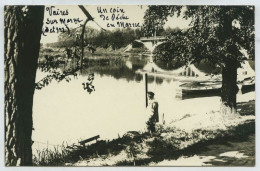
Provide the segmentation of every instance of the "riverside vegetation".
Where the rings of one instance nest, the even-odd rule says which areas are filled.
[[[175,160],[182,156],[193,156],[200,152],[207,151],[207,146],[214,144],[226,144],[228,141],[243,142],[247,141],[250,136],[255,134],[255,124],[254,117],[255,111],[254,107],[255,101],[250,101],[237,104],[240,115],[229,120],[226,116],[225,121],[219,117],[215,117],[220,114],[212,112],[212,117],[215,118],[212,126],[203,127],[203,124],[196,128],[191,130],[187,130],[174,125],[178,125],[178,122],[184,121],[189,119],[194,120],[194,116],[186,115],[182,118],[166,125],[157,125],[157,132],[152,135],[146,132],[128,132],[121,137],[108,141],[101,140],[89,145],[85,147],[76,145],[69,146],[64,144],[63,145],[52,150],[46,149],[37,152],[34,156],[34,165],[41,166],[91,166],[104,165],[124,166],[128,165],[131,166],[136,165],[143,166],[160,162],[164,160]],[[254,165],[254,157],[252,157],[248,163],[248,165]],[[202,120],[195,122],[207,122],[207,120],[203,114]],[[235,165],[242,165],[240,162]],[[225,165],[225,163],[221,163],[221,165]],[[254,153],[250,155],[254,156]]]

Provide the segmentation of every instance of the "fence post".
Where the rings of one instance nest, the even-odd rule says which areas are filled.
[[[148,76],[146,72],[145,74],[145,93],[146,105],[147,108],[148,104],[148,100],[147,96],[148,88]]]

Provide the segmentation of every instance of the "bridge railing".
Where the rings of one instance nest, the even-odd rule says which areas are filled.
[[[155,37],[140,37],[140,40],[143,41],[148,41],[161,40],[167,40],[167,38],[163,36],[157,36]]]

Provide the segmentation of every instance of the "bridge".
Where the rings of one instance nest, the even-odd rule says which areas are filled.
[[[198,77],[205,76],[206,74],[202,72],[193,65],[189,65],[188,67],[184,66],[179,68],[180,69],[170,70],[172,71],[165,70],[161,68],[157,65],[154,62],[152,56],[153,56],[151,53],[150,58],[150,62],[142,69],[145,71],[155,73],[165,73],[176,76],[181,76]],[[136,41],[144,44],[145,47],[152,53],[155,48],[159,45],[163,43],[167,40],[167,38],[163,36],[155,36],[153,37],[140,37],[140,39],[138,40],[134,40]]]
[[[155,37],[140,37],[140,41],[145,42],[153,42],[153,44],[157,44],[155,43],[165,41],[168,39],[166,37],[162,36],[155,36],[157,37],[153,36]]]
[[[143,43],[146,48],[152,53],[155,48],[156,47],[161,44],[167,40],[167,38],[163,36],[155,36],[153,37],[140,37],[140,39],[138,40],[134,40],[137,42]]]
[[[164,70],[154,63],[152,55],[153,50],[159,45],[165,42],[166,42],[167,38],[163,36],[155,36],[151,37],[140,37],[140,39],[138,40],[134,40],[137,42],[143,43],[146,48],[151,52],[150,57],[150,63],[146,64],[146,65],[143,70],[147,72],[156,73],[161,73],[168,74],[176,76],[195,77],[193,78],[202,77],[210,77],[212,76],[208,74],[210,73],[206,73],[197,68],[195,65],[191,64],[187,66],[184,66],[174,70]],[[255,71],[250,67],[248,61],[245,61],[245,63],[242,63],[242,67],[238,69],[238,75],[243,78],[246,77],[251,77],[255,75]]]

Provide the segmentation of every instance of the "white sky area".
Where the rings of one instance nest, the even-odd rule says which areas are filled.
[[[145,12],[145,11],[148,7],[144,5],[143,6],[133,5],[118,5],[110,6],[106,5],[98,6],[90,5],[92,6],[84,6],[92,16],[96,22],[90,21],[86,25],[97,29],[101,29],[100,28],[96,23],[97,23],[103,28],[107,30],[112,30],[118,28],[120,28],[116,25],[117,21],[120,21],[130,23],[140,23],[140,27],[143,23],[143,19]],[[62,6],[56,6],[52,9],[56,11],[58,10],[60,11],[64,11],[68,10],[69,15],[54,15],[50,16],[49,11],[47,11],[48,6],[45,7],[44,22],[43,29],[47,26],[49,27],[47,28],[58,27],[65,27],[64,24],[46,24],[47,20],[48,17],[50,21],[51,20],[55,20],[55,19],[59,22],[60,18],[70,19],[77,18],[78,18],[83,21],[79,23],[68,23],[68,27],[71,28],[79,27],[81,23],[82,25],[86,19],[85,15],[77,5],[64,5]],[[170,18],[169,18],[168,22],[165,24],[165,28],[169,27],[174,28],[174,27],[178,27],[182,29],[187,28],[190,21],[183,19],[182,16],[178,18],[175,16]],[[125,11],[124,16],[128,16],[129,20],[117,20],[111,21],[111,15],[114,14],[109,12],[111,8],[119,9],[123,9]],[[42,36],[41,41],[41,43],[45,44],[46,43],[56,42],[58,39],[58,33],[46,33],[46,36]],[[103,19],[98,12],[97,8],[100,7],[103,9],[107,9],[108,13],[103,15],[109,16],[109,20],[103,20]],[[107,27],[107,23],[111,23],[115,25],[115,27]],[[122,13],[115,13],[117,16],[117,14],[122,15]],[[134,28],[138,28],[136,27],[131,27]]]

